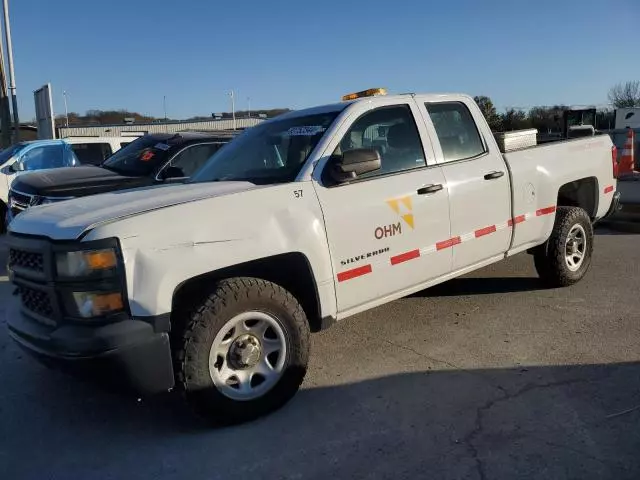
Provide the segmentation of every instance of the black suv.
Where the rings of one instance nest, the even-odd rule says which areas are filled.
[[[219,149],[236,135],[238,131],[219,131],[207,133],[148,134],[132,142],[118,151],[98,166],[85,165],[28,173],[17,177],[12,184],[9,194],[9,211],[7,217],[7,223],[20,212],[32,206],[112,191],[146,186],[169,181],[186,180],[193,174]]]

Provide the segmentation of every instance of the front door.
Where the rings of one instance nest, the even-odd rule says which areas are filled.
[[[439,161],[448,185],[451,214],[451,235],[456,244],[453,248],[453,270],[456,271],[477,264],[505,253],[509,247],[511,236],[511,195],[508,172],[502,154],[498,151],[491,151],[477,129],[477,122],[483,119],[474,119],[468,106],[461,102],[435,102],[424,105],[432,122],[442,150]]]
[[[362,148],[376,148],[381,155],[382,165],[380,170],[365,174],[348,183],[336,183],[327,173],[330,163],[314,179],[324,218],[333,264],[339,314],[354,313],[363,309],[366,304],[406,290],[448,273],[451,269],[452,257],[451,249],[435,247],[437,243],[449,238],[449,216],[448,193],[442,171],[438,166],[427,166],[426,158],[431,156],[431,145],[423,145],[414,117],[418,108],[412,103],[382,106],[367,111],[366,105],[355,111],[339,130],[333,143],[328,145],[328,152],[337,155],[349,149]]]

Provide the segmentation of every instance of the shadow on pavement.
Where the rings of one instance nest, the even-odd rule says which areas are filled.
[[[139,404],[96,391],[57,374],[43,375],[28,397],[19,399],[2,413],[4,442],[0,446],[0,461],[8,478],[57,478],[395,478],[478,478],[485,479],[640,478],[640,397],[640,363],[412,372],[329,387],[306,388],[285,408],[254,423],[218,430],[205,429],[184,413],[173,396]]]
[[[459,277],[414,294],[413,297],[435,297],[452,296],[473,295],[494,294],[542,290],[547,289],[538,277],[488,277],[484,278],[470,277]]]

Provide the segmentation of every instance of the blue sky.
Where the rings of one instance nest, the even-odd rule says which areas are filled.
[[[392,92],[450,91],[489,95],[498,107],[567,104],[605,104],[609,87],[620,81],[640,79],[639,45],[640,39],[640,4],[639,0],[435,1],[305,1],[151,0],[10,0],[17,85],[22,119],[33,118],[33,90],[50,81],[54,89],[54,112],[64,112],[62,90],[68,90],[69,110],[83,113],[88,109],[127,109],[162,117],[164,94],[167,98],[168,116],[178,118],[229,110],[228,90],[235,89],[238,109],[246,109],[249,96],[252,108],[286,107],[297,108],[335,101],[346,92],[384,85]]]

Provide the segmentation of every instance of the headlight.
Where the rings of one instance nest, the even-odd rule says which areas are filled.
[[[98,273],[107,273],[116,269],[118,263],[118,259],[114,247],[109,249],[89,250],[58,253],[56,256],[56,266],[58,275],[64,277],[86,277]]]
[[[86,318],[100,317],[108,314],[120,312],[124,309],[124,304],[121,292],[72,292],[65,296],[65,309],[67,313],[75,317]]]

